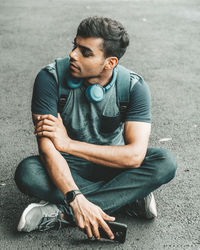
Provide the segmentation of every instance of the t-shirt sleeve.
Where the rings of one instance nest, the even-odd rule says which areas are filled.
[[[130,95],[130,99],[126,114],[125,121],[135,121],[151,123],[151,97],[149,88],[142,78],[139,78],[139,79],[132,88],[131,91]]]
[[[53,115],[57,117],[57,111],[58,93],[58,89],[57,84],[54,78],[48,72],[43,69],[38,73],[38,74],[35,80],[33,91],[31,109],[32,113],[39,114],[49,114]]]

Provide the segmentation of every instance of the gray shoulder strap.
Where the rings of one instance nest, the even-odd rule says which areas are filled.
[[[130,71],[124,67],[120,65],[117,66],[118,68],[117,83],[116,88],[117,86],[117,91],[118,103],[124,102],[127,103],[129,102],[130,90]]]
[[[56,59],[56,69],[58,81],[58,94],[59,98],[58,103],[58,112],[61,113],[62,113],[64,107],[66,103],[69,93],[69,88],[68,88],[66,83],[67,81],[68,72],[69,62],[69,57],[65,57],[67,58],[60,58]]]
[[[134,86],[142,77],[134,72],[129,70],[124,67],[120,65],[118,65],[118,72],[116,88],[117,88],[117,102],[120,112],[121,117],[121,121],[123,122],[125,121],[125,117],[128,105],[129,105],[130,98],[130,94]]]
[[[121,117],[121,121],[123,121],[124,123],[126,111],[129,103],[130,93],[131,80],[130,75],[130,71],[124,67],[120,65],[118,65],[118,71],[116,87],[117,91],[117,102],[119,109]]]
[[[66,84],[67,80],[68,71],[69,61],[69,57],[65,58],[58,58],[54,61],[56,61],[56,69],[58,81],[59,91],[59,98],[61,95],[68,94],[69,89],[68,89]]]
[[[61,113],[67,100],[69,94],[69,90],[66,83],[67,81],[68,72],[69,62],[69,57],[65,57],[67,58],[59,58],[55,60],[55,62],[48,65],[44,68],[48,72],[53,76],[58,86],[58,112]]]

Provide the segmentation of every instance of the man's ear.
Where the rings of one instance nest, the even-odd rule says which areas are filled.
[[[118,58],[116,57],[109,57],[105,60],[107,60],[105,67],[105,69],[110,70],[114,69],[115,67],[116,65],[117,67],[118,62]]]

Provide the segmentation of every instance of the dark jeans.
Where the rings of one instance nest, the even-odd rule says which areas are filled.
[[[148,195],[148,194],[162,185],[170,181],[175,175],[177,165],[171,153],[164,149],[149,148],[142,164],[139,168],[129,169],[123,169],[106,167],[90,163],[87,166],[75,167],[69,165],[71,172],[75,182],[87,199],[93,203],[101,207],[106,213],[111,214],[123,206]],[[41,162],[39,156],[31,156],[22,161],[17,168],[15,175],[15,180],[18,187],[23,193],[36,197],[41,200],[49,201],[51,203],[57,204],[58,208],[67,215],[72,212],[63,204],[63,195],[59,189],[52,182]]]

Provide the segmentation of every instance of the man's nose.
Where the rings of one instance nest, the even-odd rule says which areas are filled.
[[[70,59],[76,61],[78,57],[77,48],[76,48],[74,49],[73,49],[69,55]]]

